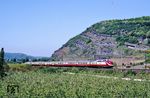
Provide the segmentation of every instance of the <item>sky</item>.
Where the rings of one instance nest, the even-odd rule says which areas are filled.
[[[104,20],[117,19],[122,19],[138,17],[145,16],[150,16],[150,0],[0,0],[0,47],[4,47],[5,52],[18,53],[25,53],[29,55],[38,56],[46,56],[50,57],[53,52],[58,49],[64,44],[71,38],[83,32],[87,28],[93,24]]]

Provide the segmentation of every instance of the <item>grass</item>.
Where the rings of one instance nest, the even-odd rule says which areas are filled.
[[[23,64],[19,64],[15,63],[17,64],[13,63],[9,63],[11,64],[8,64],[10,68],[14,68],[25,67],[29,65]]]
[[[31,65],[24,64],[12,63],[7,64],[9,65],[10,71],[26,71],[31,70]]]
[[[73,75],[69,75],[61,73],[43,73],[43,71],[39,70],[35,72],[34,71],[24,72],[15,72],[8,76],[2,81],[0,81],[0,96],[10,96],[7,92],[6,87],[11,84],[15,84],[19,86],[19,92],[13,95],[15,97],[29,98],[38,97],[36,96],[43,98],[68,98],[120,98],[124,97],[127,98],[131,98],[135,97],[137,98],[150,97],[150,83],[148,82],[143,82],[127,81],[110,79],[106,79],[94,77],[88,76],[90,75],[85,76],[81,75],[78,73]]]
[[[27,98],[38,98],[36,97],[45,98],[136,98],[149,98],[150,96],[150,83],[149,81],[145,81],[141,82],[130,80],[132,81],[127,81],[119,79],[108,78],[101,78],[90,76],[93,75],[100,75],[111,76],[126,77],[130,77],[135,78],[140,76],[144,78],[149,78],[149,74],[142,73],[136,74],[135,74],[131,72],[125,73],[110,71],[89,70],[87,70],[79,68],[38,68],[40,69],[32,70],[26,70],[25,72],[21,70],[10,71],[8,76],[7,76],[2,80],[0,80],[0,97],[6,97]],[[13,94],[9,93],[7,90],[8,85],[18,85],[19,87],[19,91]],[[10,65],[12,69],[13,68],[21,68],[25,68],[29,65]],[[67,74],[64,72],[72,72],[76,74],[69,75],[71,74]]]
[[[99,68],[95,69],[84,68],[74,67],[32,67],[31,65],[21,64],[8,64],[10,68],[10,71],[20,71],[24,72],[33,71],[37,71],[39,70],[43,72],[44,73],[56,73],[71,72],[75,73],[88,74],[101,75],[106,76],[110,76],[119,77],[124,78],[122,77],[137,78],[146,79],[150,79],[150,74],[146,73],[145,73],[142,71],[138,73],[133,72],[130,70],[126,72],[123,72],[115,70],[99,70]]]

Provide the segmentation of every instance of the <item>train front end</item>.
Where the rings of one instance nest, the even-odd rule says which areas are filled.
[[[113,66],[113,61],[106,59],[102,59],[104,60],[97,60],[96,62],[98,67],[99,65],[99,67],[112,68]]]
[[[106,60],[106,65],[111,68],[112,66],[113,68],[113,61],[109,60]]]

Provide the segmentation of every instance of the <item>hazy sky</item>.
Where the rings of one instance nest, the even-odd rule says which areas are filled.
[[[145,16],[150,16],[150,0],[0,0],[0,47],[4,47],[6,52],[20,52],[25,53],[36,56],[51,56],[52,53],[66,43],[69,39],[82,32],[88,27],[93,24],[102,20],[115,19],[121,19],[134,17]]]

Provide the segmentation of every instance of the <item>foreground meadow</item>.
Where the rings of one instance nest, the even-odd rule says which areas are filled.
[[[134,81],[132,80],[128,81],[119,79],[94,77],[91,76],[91,73],[87,73],[86,75],[81,75],[80,71],[74,74],[68,74],[63,71],[60,68],[59,71],[55,69],[51,69],[47,70],[43,69],[38,69],[40,70],[28,71],[24,72],[18,71],[12,71],[8,73],[9,75],[2,80],[0,80],[0,97],[5,98],[9,97],[22,98],[150,98],[150,82],[148,81],[141,81],[143,82],[138,81]],[[14,88],[15,92],[9,92],[7,87],[11,85],[15,85],[19,88]]]

